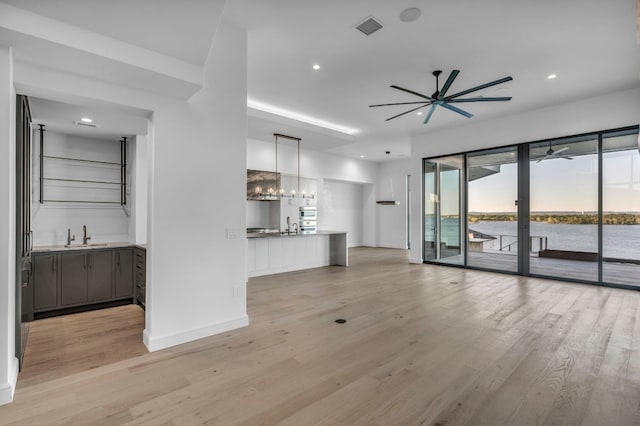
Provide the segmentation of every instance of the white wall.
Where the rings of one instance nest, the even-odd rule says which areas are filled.
[[[87,225],[87,230],[92,242],[134,241],[134,236],[130,227],[135,221],[132,214],[131,182],[135,167],[135,140],[131,140],[127,143],[128,155],[127,179],[129,183],[127,194],[127,206],[91,204],[39,202],[39,131],[35,130],[33,136],[33,150],[32,167],[33,175],[32,210],[32,228],[34,235],[34,245],[66,244],[67,229],[71,229],[71,234],[76,236],[75,244],[81,243],[83,225]],[[96,139],[45,131],[43,144],[45,155],[69,158],[87,159],[120,163],[120,143],[118,139]],[[44,158],[44,175],[48,178],[64,178],[113,182],[120,182],[120,166],[83,163]],[[120,186],[111,185],[50,181],[44,181],[44,199],[120,201]]]
[[[246,224],[246,228],[270,228],[277,229],[279,225],[279,217],[272,217],[272,213],[278,209],[272,208],[272,204],[277,203],[273,201],[247,201],[247,210],[246,215],[247,219]]]
[[[421,186],[421,159],[436,156],[478,149],[501,146],[627,126],[638,124],[640,120],[640,88],[605,95],[492,120],[482,121],[454,128],[412,137],[411,175],[419,178],[413,180],[412,197],[412,245],[410,253],[411,262],[422,263]]]
[[[13,83],[13,63],[11,50],[0,46],[0,404],[5,404],[12,400],[18,372],[18,362],[15,356],[15,247],[16,243],[15,234],[15,171],[15,118],[15,91]]]
[[[363,242],[363,185],[356,183],[331,180],[325,179],[322,191],[320,194],[318,202],[318,228],[322,230],[343,231],[348,232],[348,243],[349,247],[360,246]]]
[[[134,147],[130,161],[133,168],[133,181],[129,186],[131,193],[130,199],[131,207],[131,218],[129,228],[129,239],[137,244],[146,244],[147,240],[148,191],[149,171],[148,163],[149,151],[149,146],[147,136],[137,135],[135,138]]]
[[[245,288],[246,280],[246,242],[241,231],[245,228],[246,188],[246,32],[223,20],[218,28],[205,69],[205,87],[188,102],[166,102],[153,107],[154,138],[152,146],[152,179],[148,249],[151,271],[148,283],[145,342],[150,349],[154,350],[235,328],[247,324]],[[242,297],[233,297],[234,289]]]
[[[377,188],[376,195],[377,200],[392,200],[399,201],[400,205],[376,205],[376,246],[383,247],[405,249],[407,245],[406,237],[407,215],[406,176],[410,174],[411,164],[410,159],[381,163],[376,188]]]
[[[378,163],[339,156],[305,149],[302,139],[300,158],[300,174],[304,177],[319,179],[330,179],[364,183],[375,183],[378,171]],[[247,157],[246,168],[250,169],[275,171],[275,145],[273,141],[261,141],[253,139],[247,139]],[[285,174],[297,175],[297,149],[292,146],[278,144],[278,171]]]

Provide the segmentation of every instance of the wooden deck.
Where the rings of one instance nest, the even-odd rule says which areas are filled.
[[[563,259],[540,258],[534,253],[530,258],[530,274],[553,277],[598,282],[598,267],[597,262],[580,261]],[[468,252],[467,261],[469,266],[496,270],[501,271],[517,272],[517,257],[515,253],[487,252]],[[605,262],[603,266],[603,281],[612,284],[621,284],[640,288],[640,264]],[[463,264],[463,257],[459,255],[443,259],[440,263],[459,265]]]
[[[385,249],[352,249],[349,268],[329,267],[250,279],[248,289],[249,327],[57,378],[25,384],[21,376],[14,403],[0,408],[0,422],[4,425],[203,425],[493,425],[510,424],[639,425],[640,415],[640,292],[431,265],[409,265],[406,251]],[[336,318],[346,318],[347,324],[335,324]],[[79,348],[91,342],[76,342]]]

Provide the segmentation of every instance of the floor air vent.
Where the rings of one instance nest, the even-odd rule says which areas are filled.
[[[372,17],[368,17],[368,18],[354,28],[360,31],[364,34],[368,36],[374,33],[383,27],[382,24]]]

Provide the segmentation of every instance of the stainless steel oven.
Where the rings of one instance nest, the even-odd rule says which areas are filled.
[[[315,206],[305,206],[299,208],[299,225],[300,233],[305,234],[313,234],[317,232],[317,210]]]

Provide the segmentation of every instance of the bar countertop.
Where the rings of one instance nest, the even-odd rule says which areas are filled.
[[[294,237],[304,237],[320,235],[331,235],[346,234],[346,231],[318,231],[314,233],[308,233],[304,234],[298,233],[299,234],[293,233],[288,234],[285,230],[284,232],[259,232],[247,233],[246,236],[248,239],[257,238],[271,238]]]

